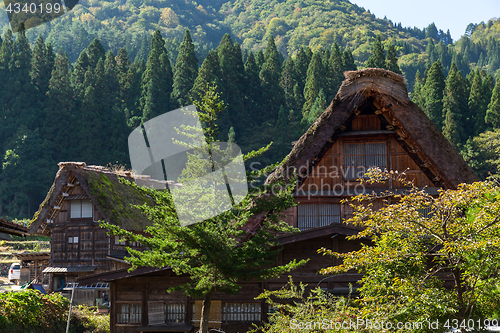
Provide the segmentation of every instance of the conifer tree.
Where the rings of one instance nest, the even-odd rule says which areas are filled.
[[[145,66],[144,61],[140,60],[135,60],[131,65],[127,73],[127,79],[130,83],[129,93],[126,96],[125,102],[127,106],[125,112],[126,120],[129,128],[133,129],[140,125],[142,118],[142,110],[140,106],[140,100],[142,91],[141,88],[142,78],[145,71]]]
[[[260,50],[256,53],[255,57],[255,61],[259,69],[259,73],[265,61],[264,54],[262,50]]]
[[[75,117],[74,113],[76,105],[74,98],[74,94],[73,87],[70,82],[71,80],[70,69],[71,65],[66,54],[61,51],[56,55],[54,66],[49,84],[49,90],[47,94],[48,99],[47,106],[44,111],[45,115],[45,121],[42,128],[42,136],[54,145],[57,145],[57,149],[51,149],[51,156],[52,160],[57,161],[72,160],[77,158],[74,153],[74,147],[78,147],[78,142],[74,142],[72,133],[74,129]]]
[[[86,50],[83,50],[80,54],[78,59],[74,67],[72,74],[71,82],[76,94],[78,100],[81,100],[85,91],[84,90],[84,86],[85,76],[86,72],[90,69],[90,64]]]
[[[471,113],[473,117],[471,125],[473,125],[473,136],[476,136],[483,132],[486,128],[485,118],[488,102],[484,97],[483,92],[483,85],[481,75],[478,68],[476,71],[472,73],[472,82],[468,102],[468,106]]]
[[[196,100],[200,98],[198,97],[206,92],[207,86],[212,85],[216,86],[219,91],[217,92],[222,96],[224,96],[222,92],[220,87],[222,87],[220,80],[221,74],[219,63],[219,57],[216,51],[211,50],[203,62],[199,70],[192,89],[191,88],[190,95],[191,99]]]
[[[305,102],[302,109],[302,113],[306,116],[310,114],[313,104],[315,103],[320,91],[325,86],[324,77],[324,70],[322,62],[320,57],[318,53],[314,53],[310,64],[307,73],[307,77],[305,86],[304,91],[304,96]]]
[[[307,122],[308,126],[309,126],[314,123],[317,119],[325,110],[327,106],[326,96],[324,93],[323,89],[320,89],[317,97],[314,103],[311,108],[310,112],[307,116]]]
[[[423,84],[420,72],[421,71],[417,70],[414,83],[414,87],[412,95],[412,101],[416,104],[422,109],[423,108],[422,93]]]
[[[386,67],[384,46],[382,45],[380,35],[377,35],[376,39],[372,45],[372,54],[368,59],[366,65],[367,68],[384,68]]]
[[[297,85],[295,67],[294,62],[292,57],[290,57],[284,61],[280,81],[280,85],[283,90],[285,99],[285,105],[288,110],[293,109],[297,110],[297,106],[295,102],[295,98],[293,89],[296,83]],[[283,110],[283,116],[285,120],[287,116]]]
[[[485,121],[491,126],[495,129],[500,128],[500,79],[497,79],[497,83],[494,88],[490,102],[487,109],[486,114]]]
[[[197,76],[198,68],[197,64],[199,60],[196,58],[194,46],[189,30],[186,30],[175,65],[173,81],[172,102],[180,106],[189,105],[190,102],[188,94],[192,87]]]
[[[148,57],[146,68],[142,78],[140,103],[142,112],[142,122],[145,122],[157,116],[169,111],[169,98],[164,92],[166,82],[165,81],[166,76],[162,68],[160,61],[160,54],[157,49],[152,49]]]
[[[402,73],[399,66],[397,62],[398,61],[396,53],[395,46],[391,43],[388,47],[385,68],[398,74],[402,74]]]
[[[438,60],[429,69],[425,78],[425,83],[422,90],[422,94],[423,110],[434,124],[440,129],[443,127],[443,93],[445,86],[445,79],[440,61]]]
[[[296,103],[300,108],[295,111],[301,111],[303,104],[303,94],[307,76],[307,72],[309,64],[311,59],[307,56],[305,51],[303,47],[300,47],[295,58],[294,65],[295,63],[295,69],[297,77],[297,83],[298,87],[296,88],[297,93],[294,92]]]
[[[87,49],[88,60],[89,62],[90,68],[95,69],[99,60],[102,59],[104,60],[105,56],[105,51],[103,46],[100,41],[96,38],[90,43],[90,44]]]
[[[135,57],[134,61],[138,61],[142,60],[145,63],[147,60],[150,50],[151,42],[148,34],[145,34],[141,42],[141,46]]]
[[[465,80],[460,72],[454,63],[452,63],[446,82],[443,100],[443,112],[445,116],[443,131],[444,136],[459,150],[468,138],[469,135],[473,135],[468,128],[473,128],[473,126],[464,126],[467,124],[472,124],[472,122],[469,118],[468,99],[468,95]]]
[[[275,45],[272,35],[268,40],[268,41],[264,55],[265,61],[259,75],[261,82],[263,98],[262,97],[263,102],[262,106],[266,113],[265,118],[273,123],[274,123],[278,114],[280,105],[284,104],[284,95],[283,90],[279,84],[281,73],[281,66],[278,51]]]
[[[330,102],[335,96],[344,78],[343,73],[342,53],[336,41],[333,46],[331,54],[328,63],[328,67],[324,69],[327,71],[327,77],[325,89],[324,88],[327,98]]]
[[[357,66],[355,64],[354,59],[352,55],[352,53],[349,48],[346,48],[343,53],[342,55],[343,71],[353,71],[357,70]]]
[[[263,115],[261,107],[262,103],[262,93],[260,80],[259,75],[260,70],[257,64],[253,53],[251,51],[244,65],[245,71],[245,77],[244,81],[246,85],[245,94],[245,107],[248,111],[252,118],[252,123],[259,124],[263,121],[262,117]]]
[[[44,98],[49,88],[49,82],[54,63],[53,64],[53,59],[49,59],[48,50],[41,35],[35,40],[35,45],[33,49],[33,55],[31,61],[31,69],[30,74],[33,84],[39,89],[40,95]]]

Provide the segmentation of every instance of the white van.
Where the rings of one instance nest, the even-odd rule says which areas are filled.
[[[20,279],[20,271],[21,265],[18,263],[12,263],[10,267],[8,273],[8,280],[11,282],[18,283]]]

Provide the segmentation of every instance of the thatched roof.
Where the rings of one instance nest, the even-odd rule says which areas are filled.
[[[359,112],[358,108],[368,101],[372,102],[378,108],[377,112],[385,117],[402,140],[412,152],[412,158],[418,161],[421,168],[426,174],[437,186],[445,188],[455,188],[461,183],[468,183],[478,181],[478,177],[444,136],[420,108],[409,99],[403,77],[391,71],[380,69],[369,68],[364,70],[344,72],[346,80],[344,80],[336,96],[327,109],[295,144],[292,150],[286,158],[286,163],[267,178],[268,183],[280,178],[288,177],[286,170],[304,168],[310,170],[325,152],[325,146],[331,145],[345,128],[344,126]]]
[[[19,236],[24,236],[28,234],[28,228],[26,227],[13,222],[8,221],[2,218],[0,218],[0,233],[2,233]]]
[[[30,227],[30,233],[49,235],[51,230],[47,226],[57,213],[53,206],[59,206],[64,202],[64,198],[69,198],[66,193],[76,184],[81,185],[85,192],[84,196],[90,198],[106,221],[130,230],[142,230],[150,223],[146,216],[132,205],[140,205],[152,201],[139,191],[119,181],[119,177],[133,181],[135,177],[129,172],[112,171],[100,166],[87,166],[82,162],[63,162],[58,164],[59,168],[53,184],[46,197],[35,214]]]

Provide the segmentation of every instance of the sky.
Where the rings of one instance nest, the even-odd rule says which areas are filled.
[[[454,41],[459,39],[464,33],[466,28],[469,23],[479,23],[482,21],[486,22],[490,19],[496,17],[500,17],[500,0],[419,0],[415,1],[393,0],[350,0],[350,2],[355,4],[368,10],[378,18],[384,18],[384,16],[396,23],[401,22],[403,27],[417,27],[421,29],[434,22],[437,28],[446,32],[448,28]]]

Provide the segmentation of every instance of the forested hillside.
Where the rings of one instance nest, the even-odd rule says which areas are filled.
[[[484,139],[476,136],[486,131],[500,127],[500,89],[495,83],[500,65],[499,54],[500,20],[468,25],[465,36],[453,44],[449,33],[438,30],[433,23],[424,29],[405,28],[388,20],[381,20],[346,1],[285,1],[181,2],[108,2],[91,0],[82,2],[70,14],[59,20],[14,36],[8,29],[1,38],[0,59],[0,157],[2,164],[0,175],[0,215],[8,217],[30,217],[47,192],[57,170],[57,162],[75,160],[104,165],[110,163],[128,165],[127,138],[131,130],[145,121],[182,105],[187,105],[211,84],[216,85],[228,107],[220,119],[221,139],[236,141],[246,152],[274,142],[270,151],[260,161],[260,167],[278,161],[290,151],[292,144],[330,103],[343,79],[343,71],[366,67],[383,67],[404,74],[413,99],[429,116],[448,138],[483,175],[496,170],[495,153],[486,160]],[[486,132],[482,137],[493,137],[497,132]]]

